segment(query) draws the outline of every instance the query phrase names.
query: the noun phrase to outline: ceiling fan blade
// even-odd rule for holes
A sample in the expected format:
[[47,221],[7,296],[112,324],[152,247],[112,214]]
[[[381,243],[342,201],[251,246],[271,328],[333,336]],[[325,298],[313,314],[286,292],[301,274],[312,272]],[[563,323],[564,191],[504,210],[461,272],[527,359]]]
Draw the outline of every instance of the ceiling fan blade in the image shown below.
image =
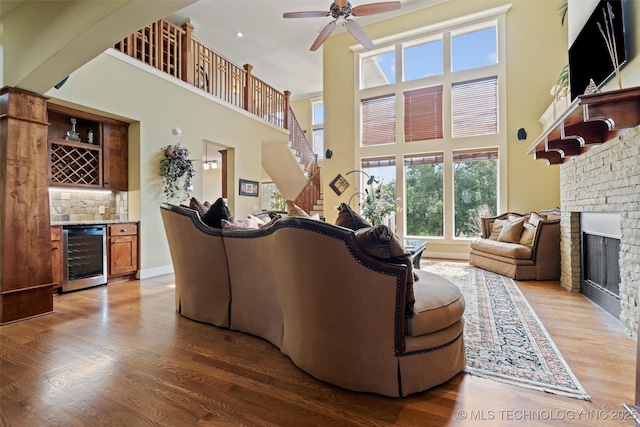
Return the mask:
[[334,4],[339,7],[342,8],[344,8],[347,4],[348,0],[334,0]]
[[345,23],[347,29],[352,36],[357,40],[368,50],[374,49],[374,44],[368,36],[360,26],[354,21],[350,20],[346,20]]
[[309,50],[313,51],[317,50],[332,33],[336,27],[336,21],[332,21],[324,27]]
[[325,17],[330,15],[330,13],[325,11],[303,11],[299,12],[288,12],[283,14],[283,18],[308,18],[321,17]]
[[351,13],[354,16],[363,16],[376,14],[400,9],[401,5],[400,1],[392,1],[390,2],[386,2],[366,4],[354,7]]

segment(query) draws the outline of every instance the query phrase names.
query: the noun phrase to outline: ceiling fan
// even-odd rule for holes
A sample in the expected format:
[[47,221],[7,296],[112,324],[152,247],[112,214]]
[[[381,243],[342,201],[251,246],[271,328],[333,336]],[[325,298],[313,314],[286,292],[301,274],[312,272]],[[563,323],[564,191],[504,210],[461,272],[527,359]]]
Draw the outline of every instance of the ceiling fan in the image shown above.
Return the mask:
[[395,1],[366,4],[354,7],[346,0],[335,0],[331,5],[328,12],[322,11],[312,11],[292,12],[284,13],[282,18],[306,18],[331,16],[335,19],[325,26],[309,49],[313,51],[317,50],[332,33],[335,30],[337,21],[341,18],[345,21],[346,28],[350,34],[368,50],[373,48],[374,44],[358,23],[349,18],[352,16],[366,16],[400,9],[401,5],[400,1]]

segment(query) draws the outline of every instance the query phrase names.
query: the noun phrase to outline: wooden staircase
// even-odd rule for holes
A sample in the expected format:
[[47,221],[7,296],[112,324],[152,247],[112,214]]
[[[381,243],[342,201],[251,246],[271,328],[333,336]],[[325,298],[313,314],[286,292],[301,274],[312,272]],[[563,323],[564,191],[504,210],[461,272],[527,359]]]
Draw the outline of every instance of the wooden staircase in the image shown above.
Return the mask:
[[[162,18],[125,38],[113,45],[115,49],[188,83],[230,104],[247,111],[278,126],[289,130],[289,147],[301,169],[300,174],[291,175],[288,171],[295,170],[293,159],[276,158],[284,153],[283,147],[268,147],[263,145],[263,150],[275,150],[269,159],[277,163],[277,167],[286,165],[287,170],[278,177],[271,176],[284,193],[285,186],[289,197],[302,187],[293,202],[307,212],[317,212],[322,215],[322,197],[320,193],[320,171],[315,154],[289,105],[290,91],[279,92],[252,74],[252,67],[249,63],[241,67],[232,63],[208,47],[197,41],[193,36],[194,27],[186,22],[181,29]],[[266,162],[263,154],[263,168]],[[276,170],[274,165],[272,171]]]

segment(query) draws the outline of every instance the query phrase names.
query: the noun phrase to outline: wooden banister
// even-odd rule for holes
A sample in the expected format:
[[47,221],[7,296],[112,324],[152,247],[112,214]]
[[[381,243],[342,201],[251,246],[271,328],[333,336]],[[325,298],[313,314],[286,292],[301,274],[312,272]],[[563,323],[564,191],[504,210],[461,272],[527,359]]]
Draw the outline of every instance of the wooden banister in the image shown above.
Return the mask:
[[302,209],[309,213],[314,210],[314,206],[320,198],[321,192],[320,170],[318,167],[315,173],[309,178],[306,184],[296,197],[293,202]]
[[288,129],[289,117],[288,118],[290,92],[280,92],[252,74],[253,67],[248,63],[241,68],[192,37],[194,28],[190,23],[183,24],[181,28],[162,18],[113,45],[115,49],[197,87],[224,101],[249,112],[283,128]]
[[320,197],[320,178],[317,157],[290,107],[290,91],[280,92],[252,74],[253,66],[246,64],[242,67],[238,66],[197,40],[193,36],[194,26],[187,22],[181,28],[163,19],[148,25],[114,45],[117,50],[203,90],[221,100],[251,113],[278,126],[289,130],[289,139],[307,173],[311,177],[294,202],[304,209],[310,211]]
[[307,139],[304,131],[297,120],[291,109],[289,107],[288,114],[288,121],[291,127],[289,128],[290,132],[290,141],[291,147],[295,149],[300,158],[300,162],[304,165],[310,176],[314,176],[318,168],[317,158],[317,154],[315,154],[311,145]]

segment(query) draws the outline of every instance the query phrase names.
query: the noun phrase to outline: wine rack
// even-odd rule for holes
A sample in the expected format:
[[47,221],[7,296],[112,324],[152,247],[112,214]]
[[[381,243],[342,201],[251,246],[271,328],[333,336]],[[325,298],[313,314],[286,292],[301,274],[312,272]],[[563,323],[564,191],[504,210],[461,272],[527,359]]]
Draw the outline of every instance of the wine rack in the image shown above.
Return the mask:
[[73,142],[62,140],[50,140],[50,183],[53,185],[64,184],[68,184],[92,187],[102,187],[102,181],[101,166],[102,164],[102,147],[79,142]]

